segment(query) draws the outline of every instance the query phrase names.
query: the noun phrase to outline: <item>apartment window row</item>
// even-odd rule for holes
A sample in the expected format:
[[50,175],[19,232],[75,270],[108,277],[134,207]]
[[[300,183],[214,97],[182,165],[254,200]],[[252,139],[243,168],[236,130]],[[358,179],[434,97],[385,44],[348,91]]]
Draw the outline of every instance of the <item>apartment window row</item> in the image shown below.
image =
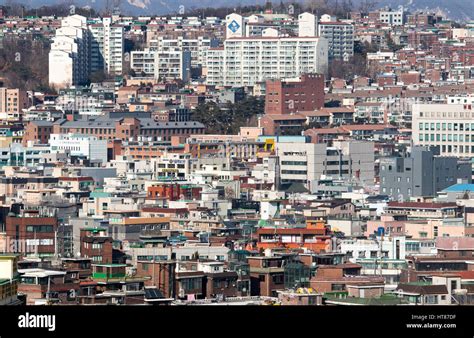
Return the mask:
[[458,134],[419,134],[419,141],[428,141],[435,142],[433,141],[439,142],[441,141],[446,142],[444,141],[453,142],[474,142],[474,134],[470,135]]
[[451,131],[451,130],[458,131],[474,131],[474,123],[436,123],[430,122],[432,123],[426,123],[420,122],[419,125],[419,130],[421,131],[425,130],[426,131],[430,130],[431,131],[437,130],[437,131],[441,130],[446,131],[446,130]]

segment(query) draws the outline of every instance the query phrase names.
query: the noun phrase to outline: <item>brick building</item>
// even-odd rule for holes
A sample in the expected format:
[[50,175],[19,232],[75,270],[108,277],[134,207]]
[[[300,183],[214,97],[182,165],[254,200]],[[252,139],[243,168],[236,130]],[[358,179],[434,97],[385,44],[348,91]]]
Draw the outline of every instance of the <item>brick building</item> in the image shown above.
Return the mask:
[[248,262],[250,270],[251,286],[251,296],[263,296],[272,297],[277,296],[277,290],[284,290],[284,275],[283,258],[279,257],[249,257]]
[[56,247],[56,232],[58,228],[58,222],[57,217],[42,216],[37,212],[32,211],[28,212],[24,212],[20,215],[14,216],[7,216],[5,228],[7,237],[15,246],[13,252],[22,254],[24,256],[32,255],[45,256],[50,256],[54,255]]
[[28,141],[32,141],[33,143],[46,144],[49,142],[50,135],[53,133],[53,122],[49,121],[35,120],[36,121],[31,121],[27,123],[25,129],[23,137],[22,143],[25,147],[28,143]]
[[175,298],[176,296],[175,280],[176,262],[174,261],[137,261],[137,276],[147,278],[144,286],[154,286],[167,298]]
[[265,110],[265,114],[289,114],[301,111],[309,111],[319,109],[324,106],[324,75],[320,74],[305,74],[296,79],[280,80],[267,80],[266,83]]
[[113,242],[112,238],[106,235],[106,229],[90,228],[84,228],[80,230],[80,249],[81,257],[91,258],[93,263],[99,263],[104,264],[113,263]]
[[204,133],[205,128],[203,124],[195,121],[175,122],[158,122],[151,118],[150,113],[146,113],[134,115],[136,113],[109,113],[108,115],[86,119],[69,121],[67,120],[59,120],[54,123],[53,130],[54,134],[64,134],[71,133],[96,136],[97,138],[111,141],[115,139],[119,139],[125,141],[142,137],[158,141],[171,141],[172,136],[188,136],[194,134],[200,134]]

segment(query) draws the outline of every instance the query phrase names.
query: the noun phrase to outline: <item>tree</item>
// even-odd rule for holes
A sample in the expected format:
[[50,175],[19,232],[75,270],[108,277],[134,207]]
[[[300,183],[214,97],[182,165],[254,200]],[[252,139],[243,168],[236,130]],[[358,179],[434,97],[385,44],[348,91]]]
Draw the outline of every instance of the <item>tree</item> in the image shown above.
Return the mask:
[[92,83],[100,83],[104,81],[107,77],[104,71],[103,70],[99,70],[95,72],[94,72],[89,75],[89,81]]
[[206,132],[213,134],[237,134],[242,126],[247,126],[256,125],[258,115],[263,114],[264,108],[264,100],[251,96],[240,101],[233,103],[228,102],[220,105],[215,102],[209,102],[198,105],[193,113],[193,119],[202,123],[206,126]]
[[25,90],[40,90],[37,88],[43,88],[48,86],[48,55],[50,42],[45,39],[34,39],[31,37],[26,39],[10,38],[4,38],[1,42],[3,48],[0,48],[0,75],[5,86],[15,88],[19,88]]

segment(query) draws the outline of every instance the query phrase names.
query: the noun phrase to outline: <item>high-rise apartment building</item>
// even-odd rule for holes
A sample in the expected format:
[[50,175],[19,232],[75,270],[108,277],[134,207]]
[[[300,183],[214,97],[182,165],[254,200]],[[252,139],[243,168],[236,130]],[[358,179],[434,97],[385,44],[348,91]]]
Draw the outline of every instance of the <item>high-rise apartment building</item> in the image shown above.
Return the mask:
[[205,37],[189,38],[184,37],[170,38],[161,36],[149,41],[147,46],[153,51],[158,51],[159,53],[180,51],[181,52],[189,51],[191,55],[191,67],[198,68],[205,65],[207,52],[210,48],[217,47],[219,43],[217,39]]
[[111,18],[105,18],[88,26],[86,17],[78,15],[72,15],[61,20],[61,28],[57,29],[51,48],[49,55],[49,85],[59,88],[64,88],[73,85],[80,85],[86,83],[91,73],[97,71],[103,71],[110,74],[122,74],[123,68],[123,57],[124,45],[123,26],[113,24]]
[[307,12],[300,14],[298,17],[298,36],[303,37],[313,37],[318,35],[318,17],[313,14]]
[[327,39],[328,41],[329,57],[337,59],[346,59],[354,55],[354,25],[345,22],[335,21],[325,21],[331,19],[323,16],[318,26],[319,36]]
[[123,68],[124,36],[123,27],[120,25],[114,24],[111,18],[102,18],[102,21],[98,21],[88,26],[92,36],[91,41],[91,71],[98,71],[102,70],[110,74],[122,74]]
[[277,30],[270,28],[263,31],[262,36],[252,37],[245,37],[241,25],[244,25],[242,17],[237,14],[232,14],[227,17],[226,29],[227,33],[223,49],[214,49],[209,51],[207,59],[208,74],[207,83],[211,85],[242,86],[252,86],[267,79],[284,78],[293,78],[305,73],[326,73],[328,64],[328,43],[326,39],[313,36],[296,37],[280,36]]
[[82,84],[86,82],[90,73],[90,49],[91,45],[90,38],[90,33],[87,27],[86,17],[78,15],[73,15],[61,19],[61,28],[57,29],[51,47],[49,55],[49,84],[54,87],[59,88],[69,87],[70,85]]
[[172,80],[179,79],[186,82],[190,80],[191,58],[191,52],[188,50],[179,50],[179,49],[163,51],[153,51],[148,48],[142,51],[131,51],[131,67],[139,76],[141,72],[148,76],[153,76],[156,80],[161,79]]

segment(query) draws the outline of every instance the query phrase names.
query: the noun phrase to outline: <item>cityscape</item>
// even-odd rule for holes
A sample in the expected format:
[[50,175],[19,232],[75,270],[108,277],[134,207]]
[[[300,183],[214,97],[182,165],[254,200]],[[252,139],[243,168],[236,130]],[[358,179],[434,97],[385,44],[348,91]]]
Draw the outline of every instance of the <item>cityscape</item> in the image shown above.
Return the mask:
[[[275,2],[204,9],[181,6],[170,14],[135,15],[121,10],[120,1],[108,1],[103,9],[66,2],[33,6],[6,0],[0,7],[0,305],[146,305],[193,306],[228,305],[333,307],[354,306],[474,306],[474,21],[452,16],[438,7],[419,9],[381,6],[375,1],[341,1]],[[28,313],[20,319],[19,327],[38,327]],[[128,1],[128,5],[148,6],[150,1]]]

